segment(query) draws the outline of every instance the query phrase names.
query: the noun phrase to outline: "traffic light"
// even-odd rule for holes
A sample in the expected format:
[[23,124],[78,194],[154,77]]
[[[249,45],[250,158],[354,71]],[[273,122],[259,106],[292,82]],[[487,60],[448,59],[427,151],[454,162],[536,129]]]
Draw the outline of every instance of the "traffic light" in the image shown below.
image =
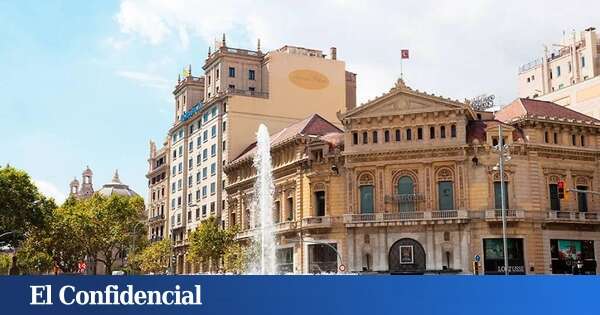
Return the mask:
[[557,183],[558,189],[558,198],[561,199],[565,199],[565,182],[563,180],[559,180]]

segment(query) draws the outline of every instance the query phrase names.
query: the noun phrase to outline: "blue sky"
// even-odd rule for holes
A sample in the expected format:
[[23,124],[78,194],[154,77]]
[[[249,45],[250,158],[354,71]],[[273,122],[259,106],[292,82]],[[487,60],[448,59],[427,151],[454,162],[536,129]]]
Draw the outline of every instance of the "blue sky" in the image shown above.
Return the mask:
[[0,1],[0,164],[8,163],[29,172],[43,192],[61,199],[68,193],[68,183],[88,165],[93,169],[96,189],[110,180],[114,169],[118,169],[122,180],[142,195],[146,195],[148,140],[162,141],[173,120],[171,91],[178,74],[186,64],[191,63],[196,74],[201,67],[208,47],[226,31],[229,46],[255,49],[256,38],[261,38],[263,51],[290,44],[328,51],[331,46],[338,47],[338,58],[346,61],[348,70],[358,73],[358,98],[363,102],[390,89],[400,72],[399,59],[401,49],[410,49],[411,57],[404,65],[405,80],[411,87],[462,100],[483,93],[495,93],[500,104],[510,102],[516,95],[516,77],[518,66],[541,56],[543,45],[559,42],[563,33],[600,25],[597,14],[600,10],[600,2],[573,1],[566,7],[564,1],[533,0],[529,1],[456,0],[452,1],[415,0],[393,1],[307,0],[297,7],[286,1],[179,0],[51,1]]

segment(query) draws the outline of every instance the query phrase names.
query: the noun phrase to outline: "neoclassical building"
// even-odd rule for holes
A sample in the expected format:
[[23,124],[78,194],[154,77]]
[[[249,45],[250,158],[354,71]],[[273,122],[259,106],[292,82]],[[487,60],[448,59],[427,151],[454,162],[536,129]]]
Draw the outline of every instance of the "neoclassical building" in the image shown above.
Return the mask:
[[[481,259],[477,271],[487,274],[504,274],[501,210],[502,196],[507,210],[507,247],[510,274],[570,273],[577,272],[598,273],[596,260],[600,253],[600,198],[594,193],[600,185],[600,121],[553,103],[520,98],[495,113],[474,111],[468,102],[453,100],[412,89],[400,80],[387,93],[367,103],[337,115],[345,129],[326,136],[322,133],[298,132],[304,125],[293,125],[272,136],[276,201],[279,260],[282,272],[311,272],[345,270],[353,272],[369,272],[413,274],[430,273],[473,273],[475,256]],[[238,238],[247,240],[256,233],[252,218],[251,202],[254,174],[251,147],[226,167],[228,200],[227,225],[238,225],[243,229]],[[503,175],[498,171],[499,154],[496,150],[501,138],[506,147],[507,156]],[[565,182],[566,194],[562,200],[558,193],[559,181]],[[501,175],[503,179],[505,195],[501,194]]]
[[[277,244],[277,262],[281,272],[288,273],[336,272],[347,254],[346,231],[342,219],[345,212],[344,175],[343,158],[341,154],[343,149],[343,133],[340,129],[316,113],[299,122],[293,124],[271,135],[273,173],[275,192],[273,209]],[[256,148],[254,143],[247,147],[244,152],[225,167],[229,183],[226,187],[228,197],[226,213],[223,217],[227,226],[238,226],[242,229],[237,238],[247,244],[257,233],[259,229],[256,214],[252,205],[256,172],[253,166],[253,159]]]
[[[474,112],[467,102],[459,102],[411,89],[399,80],[389,93],[339,116],[345,127],[345,151],[347,211],[344,217],[349,251],[347,260],[351,271],[369,270],[394,273],[451,272],[472,272],[474,256],[480,256],[482,271],[488,274],[504,273],[502,238],[500,176],[504,177],[505,199],[507,210],[509,271],[514,274],[571,272],[573,263],[580,260],[586,272],[596,272],[600,241],[599,198],[590,193],[567,193],[566,199],[558,199],[557,182],[564,179],[568,189],[593,190],[599,185],[600,121],[553,103],[519,98],[496,113]],[[500,138],[500,126],[502,138],[511,154],[503,175],[499,174],[497,166],[499,155],[494,149]]]

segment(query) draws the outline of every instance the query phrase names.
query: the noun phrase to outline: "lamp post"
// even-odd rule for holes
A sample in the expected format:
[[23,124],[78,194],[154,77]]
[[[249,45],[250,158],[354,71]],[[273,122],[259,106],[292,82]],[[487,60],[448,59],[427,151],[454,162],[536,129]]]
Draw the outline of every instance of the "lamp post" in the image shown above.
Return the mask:
[[506,229],[507,225],[505,195],[506,197],[506,193],[504,185],[504,162],[510,160],[511,158],[509,154],[510,153],[508,145],[504,144],[502,130],[502,126],[503,125],[499,124],[498,133],[498,144],[496,149],[499,153],[499,162],[497,166],[498,171],[499,169],[500,179],[501,216],[502,224],[503,252],[504,256],[504,271],[505,275],[509,275],[508,263],[507,242]]

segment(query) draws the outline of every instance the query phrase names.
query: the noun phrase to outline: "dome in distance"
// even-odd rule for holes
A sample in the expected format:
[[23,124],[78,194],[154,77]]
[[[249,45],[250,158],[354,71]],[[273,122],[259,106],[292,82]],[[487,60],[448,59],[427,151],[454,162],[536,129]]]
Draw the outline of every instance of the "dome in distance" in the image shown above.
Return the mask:
[[111,182],[104,185],[98,192],[101,195],[105,197],[109,197],[113,195],[128,196],[130,197],[135,196],[139,195],[134,191],[129,188],[128,185],[121,183],[120,178],[119,180],[118,170],[115,170],[115,172]]

